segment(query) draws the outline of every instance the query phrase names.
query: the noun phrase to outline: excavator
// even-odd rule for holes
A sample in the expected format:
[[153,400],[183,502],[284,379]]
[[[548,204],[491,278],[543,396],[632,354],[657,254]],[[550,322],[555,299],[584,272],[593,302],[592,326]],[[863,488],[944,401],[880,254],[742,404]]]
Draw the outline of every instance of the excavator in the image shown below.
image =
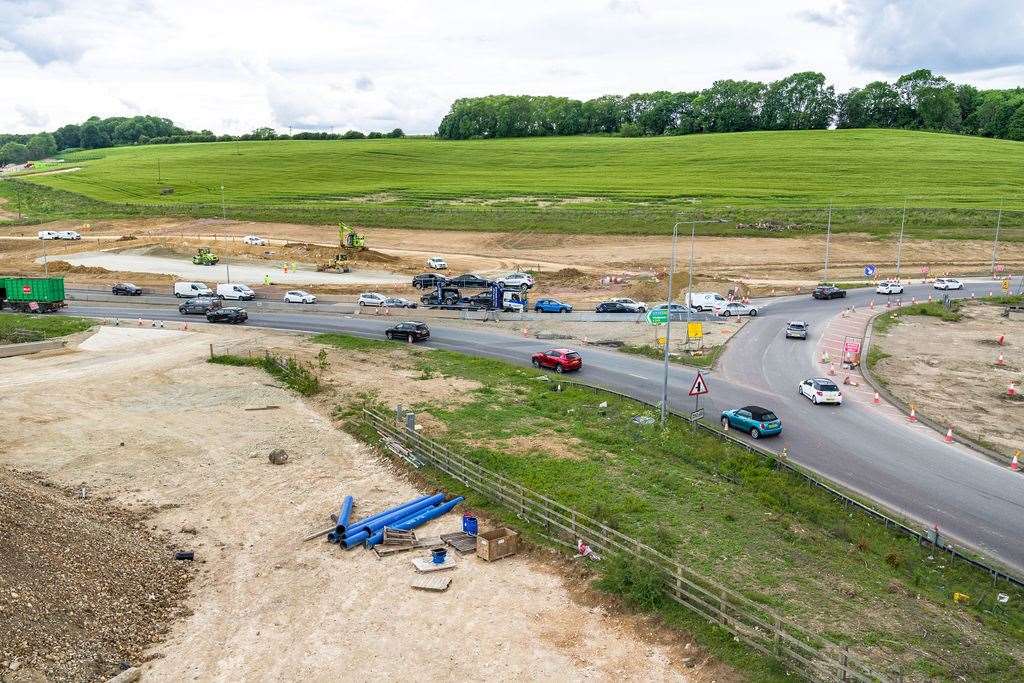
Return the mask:
[[342,263],[348,260],[351,254],[366,249],[365,242],[365,236],[359,234],[351,227],[344,223],[339,223],[339,249],[337,254],[332,260],[317,266],[318,271],[330,271],[349,272],[349,268]]
[[193,256],[192,261],[194,265],[206,265],[210,266],[215,265],[219,262],[219,257],[208,247],[201,247],[197,250],[197,254]]

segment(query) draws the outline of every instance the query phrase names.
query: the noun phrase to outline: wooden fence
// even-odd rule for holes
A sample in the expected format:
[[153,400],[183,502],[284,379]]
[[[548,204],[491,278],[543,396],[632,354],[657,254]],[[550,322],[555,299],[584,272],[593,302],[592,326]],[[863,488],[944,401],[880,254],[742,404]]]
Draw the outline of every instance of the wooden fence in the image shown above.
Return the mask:
[[400,424],[398,414],[364,409],[363,420],[384,438],[399,444],[409,452],[402,457],[433,467],[478,493],[516,513],[520,518],[541,528],[546,536],[557,543],[575,549],[575,538],[582,538],[595,549],[607,555],[623,555],[645,564],[662,575],[666,595],[679,604],[728,630],[739,640],[765,655],[779,659],[791,669],[814,681],[886,681],[899,679],[881,674],[846,648],[817,635],[805,631],[788,621],[775,611],[693,570],[653,548],[499,474],[495,473]]

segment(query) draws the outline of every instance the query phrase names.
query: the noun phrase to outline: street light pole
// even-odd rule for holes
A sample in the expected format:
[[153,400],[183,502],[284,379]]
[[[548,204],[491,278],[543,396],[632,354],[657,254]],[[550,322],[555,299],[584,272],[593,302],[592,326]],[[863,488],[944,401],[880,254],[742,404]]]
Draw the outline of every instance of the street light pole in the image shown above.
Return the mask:
[[996,270],[996,264],[998,249],[999,236],[1001,224],[1001,218],[1003,210],[1003,205],[1005,200],[1001,200],[1000,207],[998,211],[993,250],[992,255],[992,259],[990,272],[994,277]]
[[907,208],[908,198],[905,198],[905,200],[902,214],[901,225],[898,244],[896,262],[896,280],[899,281],[900,277],[902,245],[907,214]]
[[676,265],[676,249],[679,221],[673,225],[673,236],[671,258],[668,276],[668,302],[665,345],[664,350],[664,365],[663,386],[661,408],[661,427],[665,426],[667,421],[668,409],[669,355],[672,314],[673,275]]
[[[693,271],[694,249],[696,220],[691,223],[691,235],[688,265],[688,274],[687,295],[685,304],[687,315],[687,324],[691,319],[691,312]],[[687,341],[689,341],[689,324],[687,330]]]

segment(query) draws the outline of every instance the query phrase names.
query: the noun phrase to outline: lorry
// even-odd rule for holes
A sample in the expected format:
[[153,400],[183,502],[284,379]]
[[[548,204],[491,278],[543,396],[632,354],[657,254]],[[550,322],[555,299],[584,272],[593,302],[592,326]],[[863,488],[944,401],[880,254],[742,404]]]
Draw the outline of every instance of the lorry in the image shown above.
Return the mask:
[[222,284],[217,284],[216,294],[218,298],[222,299],[239,300],[254,300],[256,296],[254,291],[246,285],[241,283],[224,283]]
[[34,278],[0,277],[0,310],[6,306],[14,310],[29,313],[42,313],[55,312],[62,308],[66,307],[65,299],[64,278]]
[[208,247],[201,247],[197,250],[197,254],[192,259],[193,264],[198,265],[210,266],[215,265],[219,262],[219,257]]

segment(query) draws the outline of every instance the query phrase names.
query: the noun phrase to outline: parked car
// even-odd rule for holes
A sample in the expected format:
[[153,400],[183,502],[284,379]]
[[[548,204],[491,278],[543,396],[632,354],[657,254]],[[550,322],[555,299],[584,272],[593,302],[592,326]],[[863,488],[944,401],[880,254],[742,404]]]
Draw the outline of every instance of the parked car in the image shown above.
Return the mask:
[[38,239],[43,240],[50,240],[59,239],[57,231],[46,230],[42,230],[37,232]]
[[215,293],[204,283],[200,282],[176,282],[173,286],[173,293],[177,298],[202,296],[205,297],[214,297]]
[[840,288],[830,283],[822,283],[815,287],[812,293],[813,298],[827,300],[825,299],[845,298],[847,294],[846,290]]
[[369,292],[360,294],[357,300],[357,304],[360,306],[381,306],[384,301],[389,298],[383,294],[374,292]]
[[787,325],[785,333],[785,338],[807,339],[809,324],[802,321],[790,321]]
[[180,304],[178,308],[179,313],[185,315],[193,315],[191,314],[204,315],[210,311],[222,307],[222,302],[218,299],[210,297],[197,297],[188,299]]
[[427,267],[434,269],[443,270],[448,268],[446,261],[440,257],[430,257],[426,263]]
[[900,294],[904,292],[904,286],[898,281],[893,281],[887,280],[878,283],[876,287],[876,293],[888,295],[895,294]]
[[401,297],[389,297],[382,302],[381,306],[392,308],[416,308],[417,304]]
[[111,289],[114,295],[138,296],[142,294],[142,288],[141,288],[131,283],[124,282],[126,283],[118,283],[113,285]]
[[518,289],[523,290],[532,288],[535,283],[534,278],[527,273],[521,272],[512,272],[498,279],[496,282],[504,288],[511,289]]
[[239,324],[245,322],[248,317],[246,309],[238,307],[223,307],[209,310],[206,314],[207,321],[213,323],[223,322],[233,324]]
[[68,240],[80,240],[82,236],[78,232],[71,230],[65,231],[59,231],[57,234],[57,239]]
[[533,354],[532,359],[532,363],[535,367],[542,368],[551,368],[560,373],[570,371],[579,370],[582,366],[582,358],[580,354],[574,350],[561,348],[563,349],[554,349]]
[[733,301],[722,304],[718,304],[712,309],[715,315],[724,317],[746,315],[753,317],[757,315],[757,308],[750,304],[745,304],[741,302]]
[[492,282],[475,274],[467,273],[449,280],[447,284],[453,287],[460,288],[491,288]]
[[254,291],[246,285],[241,283],[226,283],[222,284],[218,284],[216,292],[218,298],[234,300],[254,300],[256,296]]
[[488,291],[484,291],[470,296],[462,297],[461,302],[480,307],[489,307],[492,302],[492,294]]
[[420,301],[423,304],[428,306],[453,305],[457,303],[460,299],[461,295],[458,289],[445,286],[439,290],[435,290],[421,296]]
[[939,290],[962,290],[964,286],[963,282],[959,280],[951,278],[937,278],[933,284],[933,288]]
[[433,288],[439,284],[443,284],[447,283],[447,278],[442,275],[434,273],[423,273],[412,278],[412,285],[416,288],[420,289]]
[[627,304],[619,302],[605,301],[597,305],[595,312],[600,313],[639,313],[640,311],[639,307],[634,304]]
[[292,290],[285,293],[283,300],[287,303],[294,303],[313,304],[317,302],[317,297],[303,290]]
[[389,339],[400,339],[410,341],[423,341],[430,338],[430,332],[428,327],[425,322],[411,321],[405,321],[397,324],[389,328],[385,331],[385,336]]
[[715,305],[720,304],[724,304],[727,300],[720,294],[713,292],[693,292],[688,297],[687,303],[695,309],[701,311],[712,311]]
[[823,403],[842,404],[842,394],[837,384],[829,378],[813,378],[803,381],[799,386],[799,393],[810,400],[815,404]]
[[723,411],[721,415],[721,420],[723,427],[736,429],[748,433],[754,440],[764,436],[778,435],[782,430],[782,423],[775,413],[769,409],[754,405],[750,405],[740,408]]
[[555,299],[547,298],[545,299],[540,299],[535,302],[534,309],[535,312],[555,313],[567,313],[572,312],[573,306]]
[[630,298],[614,298],[607,301],[615,303],[621,303],[635,306],[639,312],[647,312],[647,306],[645,302],[640,302]]
[[268,240],[258,236],[254,235],[248,235],[243,237],[241,241],[245,244],[256,246],[266,246],[269,244]]

